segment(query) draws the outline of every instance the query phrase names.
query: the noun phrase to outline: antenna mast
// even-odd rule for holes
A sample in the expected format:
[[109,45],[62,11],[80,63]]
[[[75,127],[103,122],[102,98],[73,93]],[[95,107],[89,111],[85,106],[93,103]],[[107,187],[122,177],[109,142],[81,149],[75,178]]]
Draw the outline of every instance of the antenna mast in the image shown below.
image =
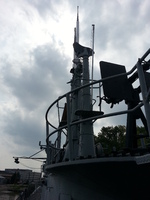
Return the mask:
[[[79,6],[77,6],[77,14],[76,27],[74,29],[74,42],[78,42],[79,44]],[[78,58],[76,56],[75,53],[74,51],[73,58],[74,56],[74,61]],[[73,67],[75,68],[76,65],[75,62],[73,62]]]
[[79,6],[77,6],[77,15],[76,28],[76,42],[80,43],[79,42]]
[[[92,51],[93,49],[92,54],[92,68],[91,79],[93,83],[93,77],[94,63],[94,42],[95,30],[95,26],[96,25],[92,24]],[[93,100],[93,84],[91,87],[91,97]]]

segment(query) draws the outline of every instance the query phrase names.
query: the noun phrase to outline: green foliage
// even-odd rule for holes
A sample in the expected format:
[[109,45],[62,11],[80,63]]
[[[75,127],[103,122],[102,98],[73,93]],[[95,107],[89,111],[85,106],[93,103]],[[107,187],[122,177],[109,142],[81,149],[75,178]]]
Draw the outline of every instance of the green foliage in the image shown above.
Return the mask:
[[125,126],[118,125],[120,126],[114,126],[102,127],[99,133],[98,132],[98,136],[95,137],[95,142],[97,143],[101,143],[102,146],[108,154],[111,153],[114,148],[118,151],[119,150],[121,150],[124,146],[125,148],[125,134],[126,130]]
[[[121,125],[117,125],[119,126],[114,126],[102,127],[99,133],[98,132],[98,136],[95,136],[95,143],[101,143],[102,147],[103,147],[106,154],[108,154],[112,153],[112,152],[115,148],[117,152],[118,151],[124,148],[125,148],[126,136],[126,127]],[[146,128],[137,126],[137,135],[145,135],[147,134],[145,129]],[[150,144],[150,137],[149,139],[148,137],[143,139],[145,144],[146,145]],[[138,147],[142,146],[141,145],[141,140],[139,139],[137,140],[138,144]]]

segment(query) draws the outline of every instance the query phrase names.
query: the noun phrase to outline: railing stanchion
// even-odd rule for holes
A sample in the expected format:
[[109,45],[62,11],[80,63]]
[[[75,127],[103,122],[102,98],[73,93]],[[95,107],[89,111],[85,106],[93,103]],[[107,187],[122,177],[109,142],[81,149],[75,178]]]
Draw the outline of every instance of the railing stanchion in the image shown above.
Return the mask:
[[71,120],[70,114],[71,116],[70,102],[70,96],[69,92],[66,96],[67,102],[67,122],[68,136],[69,144],[68,142],[69,148],[69,160],[72,160],[73,154],[73,143],[72,138],[71,127],[70,123],[71,125],[70,118]]

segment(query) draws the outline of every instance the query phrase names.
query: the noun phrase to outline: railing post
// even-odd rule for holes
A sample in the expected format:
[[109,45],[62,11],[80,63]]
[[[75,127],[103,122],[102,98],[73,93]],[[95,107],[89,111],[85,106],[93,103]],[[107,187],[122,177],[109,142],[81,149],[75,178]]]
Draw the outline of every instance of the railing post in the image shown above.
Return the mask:
[[[50,152],[49,143],[49,139],[46,144],[47,160],[46,162],[48,163],[46,164],[50,164],[51,157],[50,156]],[[48,137],[49,133],[49,126],[47,120],[46,122],[46,139]]]
[[150,137],[150,107],[148,95],[149,95],[147,88],[145,77],[142,65],[141,66],[140,58],[136,65],[137,67],[138,74],[140,83],[141,91],[143,99],[143,102],[145,110],[146,117],[147,123],[149,134]]
[[73,158],[73,143],[71,129],[70,122],[71,124],[70,118],[71,120],[71,116],[70,101],[70,94],[68,94],[66,95],[67,103],[67,122],[68,136],[69,144],[68,142],[69,148],[69,160],[72,160]]

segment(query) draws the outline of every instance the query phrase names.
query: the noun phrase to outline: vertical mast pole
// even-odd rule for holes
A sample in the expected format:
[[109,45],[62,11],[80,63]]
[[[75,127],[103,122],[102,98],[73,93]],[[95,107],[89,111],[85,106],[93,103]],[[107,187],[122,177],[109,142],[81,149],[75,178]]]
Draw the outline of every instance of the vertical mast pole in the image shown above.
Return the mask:
[[[68,95],[67,98],[67,111],[68,115],[67,116],[68,130],[69,141],[67,149],[65,155],[64,159],[68,159],[69,157],[69,160],[76,159],[78,155],[78,149],[79,129],[78,127],[79,125],[70,126],[70,123],[78,119],[78,116],[75,115],[75,111],[79,109],[80,103],[79,105],[80,94],[81,96],[80,91],[78,92],[71,93],[70,99]],[[80,69],[81,67],[80,60],[76,55],[74,50],[73,57],[73,66],[70,72],[72,73],[71,88],[71,90],[75,90],[74,89],[81,86],[81,74],[82,70]],[[77,42],[79,43],[79,6],[77,6],[77,13],[76,26],[74,29],[74,43]]]
[[[74,42],[78,42],[79,44],[79,6],[77,6],[77,14],[76,27],[74,29]],[[75,51],[74,53],[73,57],[74,55],[74,60],[77,58],[75,54]],[[75,63],[73,63],[73,67],[75,67]]]
[[[75,73],[77,69],[78,70],[80,70],[80,75],[78,71],[78,75],[77,79],[79,83],[80,80],[80,86],[81,84],[81,72],[82,74],[82,85],[85,85],[89,83],[90,82],[89,71],[89,57],[93,55],[93,50],[87,47],[84,47],[79,44],[79,25],[78,6],[77,9],[77,15],[76,34],[76,41],[74,44],[74,50],[76,54],[76,58],[80,61],[80,58],[82,58],[82,66],[81,63],[77,64],[77,68],[75,69]],[[91,157],[95,157],[95,148],[94,144],[93,125],[92,120],[90,121],[81,123],[80,126],[78,137],[78,157],[85,158]],[[91,112],[91,93],[90,86],[86,87],[81,89],[83,90],[77,92],[78,98],[78,105],[76,111],[80,110],[79,111],[79,118],[77,119],[84,119],[84,114],[82,113]],[[77,80],[76,82],[76,87],[77,85]],[[81,110],[81,114],[80,112]]]
[[[91,79],[93,83],[93,78],[94,64],[94,42],[95,30],[95,26],[96,25],[92,24],[92,51],[93,49],[92,56],[92,66]],[[93,84],[91,87],[91,99],[93,99]]]
[[[80,69],[81,67],[80,61],[78,57],[76,55],[74,51],[74,55],[73,68],[74,68],[73,73],[72,85],[72,89],[74,89],[81,86],[81,74],[82,70]],[[72,141],[73,148],[72,152],[73,152],[72,158],[75,159],[77,158],[78,154],[78,150],[79,146],[78,142],[79,138],[79,125],[76,125],[71,127],[71,131],[73,142]],[[71,121],[76,121],[78,118],[79,117],[75,115],[75,111],[79,109],[80,104],[79,102],[81,94],[80,94],[81,92],[79,91],[71,94],[73,95],[72,102],[72,106],[71,111],[72,115],[71,117]],[[75,34],[74,38],[74,42],[78,42],[79,44],[79,6],[77,6],[77,13],[76,26],[74,34]]]
[[77,15],[76,28],[76,41],[74,41],[79,43],[79,6],[77,6]]

